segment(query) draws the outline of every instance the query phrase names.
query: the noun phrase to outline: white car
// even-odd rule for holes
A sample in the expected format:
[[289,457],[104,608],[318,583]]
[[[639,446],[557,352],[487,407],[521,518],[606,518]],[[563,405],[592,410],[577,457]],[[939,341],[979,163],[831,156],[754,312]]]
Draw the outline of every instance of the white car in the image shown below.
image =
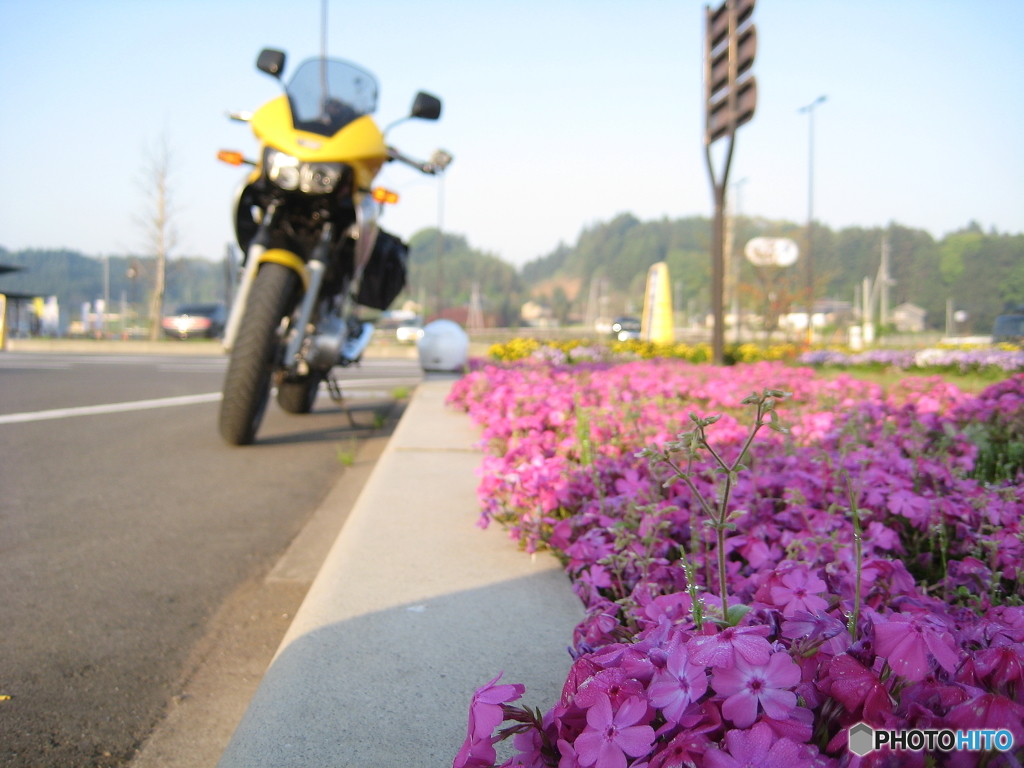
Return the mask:
[[399,343],[414,343],[423,337],[424,332],[422,319],[418,318],[402,320],[396,329],[396,338]]

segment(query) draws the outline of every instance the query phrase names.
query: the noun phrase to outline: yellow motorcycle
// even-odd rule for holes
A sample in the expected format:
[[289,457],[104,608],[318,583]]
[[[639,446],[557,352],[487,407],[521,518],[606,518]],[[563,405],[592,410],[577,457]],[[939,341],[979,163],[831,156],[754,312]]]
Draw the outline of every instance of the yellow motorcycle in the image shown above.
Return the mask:
[[[229,113],[232,119],[249,122],[261,145],[259,160],[247,160],[239,152],[221,151],[218,158],[231,164],[255,166],[236,194],[235,225],[237,240],[245,257],[224,335],[224,346],[230,353],[219,416],[219,430],[225,441],[236,446],[253,442],[275,384],[279,406],[290,413],[306,413],[312,408],[320,383],[325,380],[335,396],[341,396],[328,374],[333,367],[358,363],[372,335],[373,325],[358,318],[357,306],[386,310],[405,285],[407,247],[396,237],[379,229],[376,222],[384,204],[397,202],[397,194],[371,184],[384,163],[397,160],[432,175],[445,169],[452,157],[439,149],[428,162],[417,161],[386,145],[384,135],[370,116],[376,108],[378,86],[372,75],[349,62],[320,58],[306,61],[295,72],[282,95],[252,113]],[[420,91],[407,118],[439,119],[442,102]],[[286,56],[282,51],[266,49],[258,57],[256,68],[281,80]]]

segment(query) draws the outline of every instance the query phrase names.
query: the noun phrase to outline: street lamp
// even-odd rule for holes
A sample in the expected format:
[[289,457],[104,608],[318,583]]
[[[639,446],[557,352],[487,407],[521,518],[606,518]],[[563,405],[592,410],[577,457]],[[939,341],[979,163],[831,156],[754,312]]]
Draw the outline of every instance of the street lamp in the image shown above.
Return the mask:
[[808,113],[809,123],[808,186],[808,206],[805,263],[806,277],[807,339],[808,344],[812,343],[813,339],[812,317],[813,313],[813,260],[812,237],[813,205],[813,160],[814,112],[815,108],[826,101],[826,95],[821,95],[811,103],[799,109],[798,113]]

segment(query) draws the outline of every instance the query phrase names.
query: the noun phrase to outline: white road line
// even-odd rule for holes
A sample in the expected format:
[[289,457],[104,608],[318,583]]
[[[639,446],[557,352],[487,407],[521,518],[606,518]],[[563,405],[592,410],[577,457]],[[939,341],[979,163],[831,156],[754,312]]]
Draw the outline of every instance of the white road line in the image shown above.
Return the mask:
[[0,370],[68,370],[72,367],[70,363],[66,363],[39,361],[38,362],[28,361],[6,361],[0,360]]
[[58,419],[81,416],[133,411],[220,401],[222,392],[214,392],[195,395],[182,396],[99,405],[0,415],[0,425]]

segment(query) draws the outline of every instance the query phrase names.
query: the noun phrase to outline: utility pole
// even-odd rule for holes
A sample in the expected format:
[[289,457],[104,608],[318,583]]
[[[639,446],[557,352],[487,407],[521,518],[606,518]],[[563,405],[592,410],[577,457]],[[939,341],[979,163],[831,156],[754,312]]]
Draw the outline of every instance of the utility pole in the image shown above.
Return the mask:
[[438,210],[437,255],[437,317],[440,318],[444,307],[443,290],[443,266],[442,262],[443,250],[443,220],[444,198],[444,185],[443,183],[444,175],[442,171],[437,174],[438,182]]
[[881,247],[881,260],[878,278],[876,278],[879,284],[880,296],[879,323],[880,329],[884,330],[888,326],[889,318],[889,287],[894,284],[890,277],[889,265],[890,251],[889,243],[887,237],[883,236]]
[[806,289],[807,333],[806,340],[809,345],[813,342],[813,327],[812,323],[814,295],[813,281],[814,277],[812,237],[813,209],[813,185],[814,175],[813,171],[814,145],[813,139],[814,133],[814,109],[826,100],[826,96],[822,95],[811,103],[799,109],[798,112],[808,114],[809,120],[808,187],[808,206],[805,263]]
[[739,344],[741,340],[741,324],[738,285],[742,260],[736,252],[735,241],[736,220],[742,212],[741,199],[742,186],[750,180],[744,177],[731,185],[735,193],[727,201],[728,221],[725,250],[729,279],[729,294],[731,301],[730,311],[734,319],[734,343]]
[[481,331],[484,327],[484,322],[482,310],[482,300],[480,290],[480,285],[478,281],[474,281],[472,285],[471,297],[469,306],[467,320],[467,330],[476,331]]
[[[737,128],[752,119],[756,107],[757,95],[756,80],[751,70],[756,52],[756,29],[751,20],[756,0],[726,0],[716,9],[705,6],[706,25],[704,82],[705,88],[706,126],[704,140],[706,160],[713,193],[714,209],[711,248],[713,333],[712,337],[713,361],[716,365],[724,364],[724,289],[725,285],[724,228],[726,193]],[[723,138],[728,138],[722,171],[716,174],[711,152],[712,144]]]
[[109,312],[110,302],[110,297],[109,262],[109,255],[104,255],[104,309],[100,319],[100,325],[101,331],[106,337],[106,316]]

